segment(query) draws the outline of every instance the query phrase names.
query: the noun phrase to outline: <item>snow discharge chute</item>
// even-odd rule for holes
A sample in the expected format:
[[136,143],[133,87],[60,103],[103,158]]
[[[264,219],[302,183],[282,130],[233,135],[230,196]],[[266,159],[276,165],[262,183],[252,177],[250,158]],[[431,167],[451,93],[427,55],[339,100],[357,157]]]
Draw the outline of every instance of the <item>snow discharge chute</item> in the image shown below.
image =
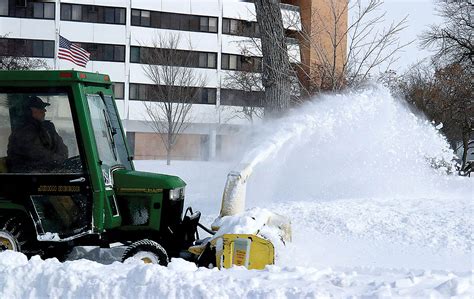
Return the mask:
[[275,246],[277,250],[287,242],[291,241],[291,223],[285,217],[264,209],[256,208],[245,210],[246,192],[246,185],[257,163],[262,161],[262,157],[268,157],[271,151],[264,151],[265,156],[260,155],[251,163],[242,163],[234,170],[229,172],[223,194],[220,215],[213,223],[211,227],[215,234],[205,244],[191,247],[188,251],[203,257],[207,248],[216,255],[216,265],[220,268],[229,268],[235,265],[244,266],[249,269],[263,269],[267,265],[275,263]]
[[[226,221],[235,221],[235,217],[246,217],[251,211],[245,211],[246,193],[247,183],[255,168],[261,163],[272,157],[278,153],[280,149],[290,141],[303,135],[317,120],[309,115],[300,115],[296,121],[289,122],[281,121],[272,124],[271,129],[267,137],[245,155],[240,164],[232,171],[228,175],[223,194],[221,208],[219,216],[212,225],[212,229],[219,232],[225,225]],[[269,211],[263,210],[264,211],[250,217],[259,224],[252,228],[248,227],[248,233],[257,234],[261,235],[271,240],[276,246],[275,242],[283,243],[291,241],[291,222],[283,216]],[[257,217],[261,219],[253,219]]]

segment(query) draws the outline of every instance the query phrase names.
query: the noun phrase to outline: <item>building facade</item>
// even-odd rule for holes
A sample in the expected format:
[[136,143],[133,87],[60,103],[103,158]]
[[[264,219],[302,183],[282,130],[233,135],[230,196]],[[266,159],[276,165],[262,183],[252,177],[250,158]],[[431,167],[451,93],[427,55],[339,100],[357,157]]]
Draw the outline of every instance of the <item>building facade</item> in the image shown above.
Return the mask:
[[[156,134],[148,123],[143,102],[152,100],[147,90],[153,83],[144,71],[143,53],[155,45],[157,39],[169,35],[179,36],[178,49],[194,58],[182,67],[189,67],[205,77],[205,86],[191,109],[190,124],[179,138],[172,155],[173,159],[217,159],[232,155],[240,132],[244,131],[249,122],[242,114],[243,107],[262,108],[257,91],[247,91],[230,88],[226,82],[228,75],[248,70],[258,72],[259,58],[258,51],[250,50],[258,35],[254,4],[250,1],[212,0],[60,0],[50,1],[0,0],[0,43],[1,55],[19,55],[43,59],[50,69],[75,69],[109,74],[114,84],[114,92],[128,138],[136,159],[163,159],[166,155],[160,136]],[[59,34],[91,52],[91,60],[84,69],[68,61],[55,59]],[[282,11],[288,30],[298,32],[301,28],[300,4],[293,1],[283,1]],[[294,63],[301,61],[299,45],[294,42],[288,45]]]

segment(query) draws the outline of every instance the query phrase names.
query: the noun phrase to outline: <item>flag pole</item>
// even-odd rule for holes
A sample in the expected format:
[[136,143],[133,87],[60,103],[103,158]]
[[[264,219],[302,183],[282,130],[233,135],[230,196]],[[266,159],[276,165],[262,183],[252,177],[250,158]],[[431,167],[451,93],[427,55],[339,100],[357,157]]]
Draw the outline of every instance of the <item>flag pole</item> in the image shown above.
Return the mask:
[[55,42],[54,65],[54,69],[57,70],[59,69],[58,55],[59,47],[60,24],[60,0],[56,0],[55,9]]

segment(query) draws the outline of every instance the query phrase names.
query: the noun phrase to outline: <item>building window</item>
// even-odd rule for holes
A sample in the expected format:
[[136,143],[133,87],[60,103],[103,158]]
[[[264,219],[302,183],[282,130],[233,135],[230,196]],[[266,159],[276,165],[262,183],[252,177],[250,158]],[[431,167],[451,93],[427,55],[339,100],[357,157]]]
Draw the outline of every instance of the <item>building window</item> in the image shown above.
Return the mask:
[[20,1],[4,0],[0,0],[0,16],[4,16],[26,18],[49,19],[54,19],[55,17],[54,10],[55,4],[50,2],[40,2],[26,1],[24,0]]
[[233,19],[224,18],[222,22],[222,30],[223,34],[237,35],[241,36],[254,37],[259,37],[259,30],[258,23],[249,21]]
[[129,92],[129,96],[130,100],[134,100],[147,101],[151,100],[151,97],[149,97],[149,90],[153,85],[140,84],[130,83],[129,88],[130,88]]
[[115,99],[124,99],[124,83],[122,82],[114,82],[112,86],[113,92]]
[[140,47],[132,46],[130,48],[130,62],[135,63],[140,63]]
[[114,59],[118,60],[119,61],[125,61],[125,47],[123,46],[114,46]]
[[109,7],[105,7],[104,10],[104,19],[105,23],[111,24],[115,23],[115,13],[114,8]]
[[209,32],[216,33],[217,31],[217,18],[211,17],[200,17],[200,31],[205,32]]
[[205,32],[209,31],[209,19],[206,17],[201,17],[200,20],[200,31],[204,31]]
[[[151,23],[151,16],[150,11],[132,9],[132,25],[139,26],[150,27]],[[159,20],[159,18],[154,18],[156,19],[155,21]]]
[[209,20],[209,32],[217,33],[218,29],[218,19],[213,17],[210,17]]
[[213,53],[208,53],[207,56],[208,56],[208,60],[207,67],[210,68],[216,68],[217,66],[217,54]]
[[43,3],[44,8],[43,9],[43,13],[44,11],[43,17],[46,19],[54,19],[55,17],[55,4],[53,3]]
[[129,99],[132,100],[137,100],[138,98],[138,84],[130,83],[129,86]]
[[120,24],[125,24],[126,14],[126,10],[121,8],[114,8],[114,22]]
[[0,1],[0,16],[8,16],[8,10],[9,12],[8,5],[9,7],[8,2],[8,1]]
[[199,54],[199,67],[204,68],[216,68],[216,61],[217,57],[216,53],[208,53],[202,52],[200,53]]
[[217,69],[217,53],[191,51],[171,49],[152,48],[146,47],[130,46],[130,62],[146,64],[150,63],[154,64],[178,66]]
[[33,40],[32,43],[32,57],[38,57],[53,58],[54,56],[54,42],[52,41],[47,41]]
[[259,72],[261,71],[261,57],[252,57],[240,55],[228,54],[222,54],[222,64],[221,68],[224,70],[236,70],[240,71]]
[[179,30],[186,31],[190,31],[191,25],[190,27],[191,22],[191,18],[185,15],[179,15],[178,20],[179,18]]
[[152,85],[140,84],[130,83],[129,88],[129,99],[132,100],[137,100],[144,101],[151,100],[148,96],[148,90]]
[[140,26],[140,18],[141,14],[140,10],[136,10],[132,9],[132,13],[131,24],[133,25]]
[[150,13],[149,11],[141,11],[141,26],[150,26],[151,22]]
[[210,88],[203,88],[201,91],[201,103],[204,104],[216,104],[216,89]]
[[72,5],[66,4],[62,4],[61,6],[60,17],[61,15],[61,20],[70,20],[72,19],[71,14],[72,9]]
[[237,68],[237,57],[239,56],[235,55],[229,55],[229,69],[236,70]]
[[0,56],[14,56],[27,57],[50,58],[54,58],[54,41],[40,40],[13,39],[4,38],[0,38]]
[[[190,103],[197,104],[216,104],[216,88],[201,88],[201,89],[194,87],[180,87],[162,86],[164,85],[159,86],[151,84],[144,84],[130,83],[129,88],[129,96],[130,100],[147,101],[159,101],[156,97],[156,91],[154,94],[153,90],[157,88],[159,89],[162,88],[171,89],[166,92],[162,91],[162,94],[187,94],[188,96],[193,98]],[[167,99],[167,101],[181,103],[181,99]],[[174,89],[182,89],[179,91],[173,92]]]
[[258,107],[263,107],[264,91],[249,91],[230,89],[221,89],[220,98],[220,104],[223,105],[237,106]]
[[80,5],[71,5],[71,20],[77,21],[81,21],[82,19],[82,6]]
[[123,45],[99,44],[93,43],[75,43],[90,53],[90,60],[97,61],[106,61],[121,62],[125,62],[125,46]]
[[132,20],[131,24],[134,26],[139,26],[165,29],[189,31],[217,33],[218,29],[218,18],[216,17],[199,16],[173,13],[150,11],[146,10],[132,9]]
[[124,25],[126,16],[126,9],[118,7],[106,7],[102,6],[88,5],[73,4],[61,3],[61,20],[68,21],[93,22],[92,23],[120,24]]
[[37,2],[33,3],[33,17],[36,18],[43,18],[44,13],[43,10],[43,3],[35,3]]

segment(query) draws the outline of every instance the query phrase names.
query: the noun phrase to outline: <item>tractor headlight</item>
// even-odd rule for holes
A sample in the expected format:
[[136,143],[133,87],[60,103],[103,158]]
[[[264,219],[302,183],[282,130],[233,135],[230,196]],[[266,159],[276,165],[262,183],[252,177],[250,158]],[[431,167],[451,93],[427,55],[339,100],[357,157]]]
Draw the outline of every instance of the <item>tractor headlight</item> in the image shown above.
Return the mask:
[[170,189],[169,194],[170,201],[171,200],[179,200],[183,198],[184,198],[184,187],[180,187],[182,188]]

